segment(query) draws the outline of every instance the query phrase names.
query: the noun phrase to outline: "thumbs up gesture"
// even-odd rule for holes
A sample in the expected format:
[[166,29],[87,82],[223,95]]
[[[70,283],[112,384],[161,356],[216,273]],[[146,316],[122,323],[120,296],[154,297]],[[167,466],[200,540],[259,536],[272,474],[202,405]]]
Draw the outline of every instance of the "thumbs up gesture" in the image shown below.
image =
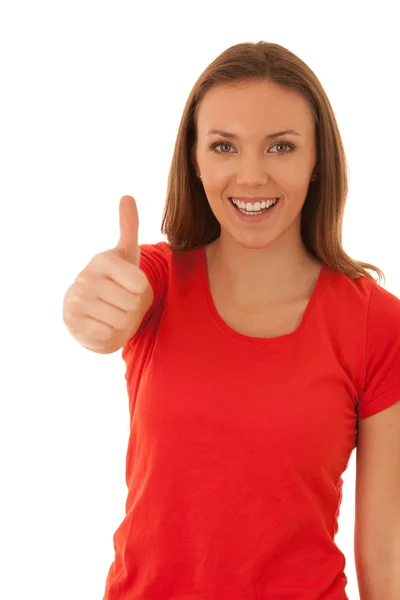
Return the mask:
[[138,242],[139,219],[136,203],[132,196],[123,196],[120,201],[119,210],[120,238],[116,247],[95,255],[84,269],[79,273],[71,287],[66,292],[63,305],[63,319],[70,333],[85,347],[94,351],[106,353],[107,348],[111,348],[110,352],[119,349],[134,333],[153,300],[153,292],[145,273],[139,269],[140,259],[140,250]]

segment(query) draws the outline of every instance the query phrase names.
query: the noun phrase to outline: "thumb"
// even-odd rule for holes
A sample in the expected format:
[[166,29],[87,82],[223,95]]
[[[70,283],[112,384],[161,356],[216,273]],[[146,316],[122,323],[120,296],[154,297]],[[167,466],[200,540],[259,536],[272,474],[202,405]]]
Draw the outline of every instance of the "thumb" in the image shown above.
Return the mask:
[[117,250],[121,258],[138,267],[140,262],[140,250],[138,242],[138,235],[139,221],[138,212],[135,200],[132,196],[123,196],[120,201],[119,208],[120,238],[116,247]]

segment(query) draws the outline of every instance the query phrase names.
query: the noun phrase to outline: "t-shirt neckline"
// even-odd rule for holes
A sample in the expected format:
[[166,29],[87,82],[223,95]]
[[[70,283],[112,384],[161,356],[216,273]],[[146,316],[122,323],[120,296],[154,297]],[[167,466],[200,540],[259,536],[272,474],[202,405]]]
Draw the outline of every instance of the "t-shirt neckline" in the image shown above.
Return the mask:
[[209,310],[213,319],[226,333],[240,341],[244,342],[270,345],[286,343],[300,336],[307,325],[314,311],[315,306],[324,288],[330,272],[328,267],[323,261],[318,278],[299,325],[293,332],[280,336],[269,338],[263,338],[245,335],[231,328],[222,318],[219,314],[214,303],[209,284],[207,259],[206,252],[206,246],[201,246],[199,254],[201,269],[200,267],[203,292]]

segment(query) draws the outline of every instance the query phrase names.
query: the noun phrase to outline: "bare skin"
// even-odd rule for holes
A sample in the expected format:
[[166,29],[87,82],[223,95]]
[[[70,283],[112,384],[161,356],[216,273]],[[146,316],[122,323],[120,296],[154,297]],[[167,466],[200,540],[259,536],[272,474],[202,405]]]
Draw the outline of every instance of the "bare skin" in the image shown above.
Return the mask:
[[[295,92],[265,81],[252,81],[234,85],[217,85],[208,91],[199,106],[196,143],[194,158],[197,173],[202,176],[202,181],[211,209],[221,225],[221,236],[206,248],[210,287],[217,307],[226,312],[228,304],[236,312],[232,322],[254,316],[259,320],[264,315],[271,315],[271,310],[291,312],[291,322],[298,322],[317,281],[322,263],[309,254],[302,241],[300,232],[301,212],[316,163],[315,127],[310,108],[305,100]],[[247,223],[237,219],[228,197],[281,197],[274,216],[258,223]],[[268,134],[291,128],[301,135],[285,134],[273,139],[265,139]],[[236,134],[235,138],[209,133],[210,128]],[[213,149],[209,146],[219,141],[223,144]],[[287,143],[295,144],[292,151]]]
[[274,305],[267,305],[265,301],[261,303],[258,295],[252,303],[249,293],[245,290],[242,296],[248,303],[240,303],[233,297],[232,288],[228,284],[226,275],[210,258],[210,245],[206,249],[208,272],[208,276],[210,291],[216,309],[223,321],[236,331],[244,335],[262,338],[271,338],[286,335],[293,332],[299,327],[320,273],[320,263],[311,263],[309,272],[302,271],[303,278],[294,296],[287,296],[281,300],[277,300]]

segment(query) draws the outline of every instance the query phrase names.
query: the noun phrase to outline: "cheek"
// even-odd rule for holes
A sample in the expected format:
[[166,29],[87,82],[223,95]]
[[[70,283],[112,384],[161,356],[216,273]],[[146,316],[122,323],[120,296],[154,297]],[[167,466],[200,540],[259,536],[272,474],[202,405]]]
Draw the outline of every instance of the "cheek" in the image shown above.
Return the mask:
[[303,193],[308,187],[307,170],[288,164],[276,171],[270,170],[269,175],[270,179],[274,181],[277,185],[280,188],[289,195],[303,194]]
[[226,165],[220,165],[210,161],[209,164],[203,164],[202,175],[203,185],[208,193],[214,193],[219,194],[225,187],[231,183],[233,174],[232,169],[227,168]]

